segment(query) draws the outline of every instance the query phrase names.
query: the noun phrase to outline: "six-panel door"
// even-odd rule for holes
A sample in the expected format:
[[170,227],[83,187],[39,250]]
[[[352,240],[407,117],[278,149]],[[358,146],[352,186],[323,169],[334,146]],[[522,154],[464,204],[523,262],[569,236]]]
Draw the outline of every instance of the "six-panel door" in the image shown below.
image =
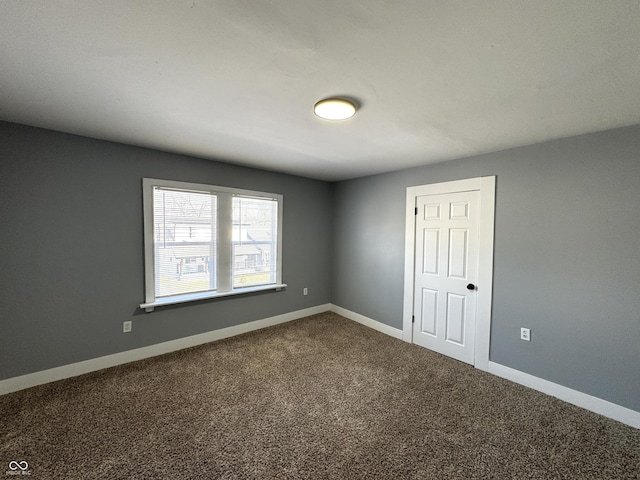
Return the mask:
[[478,263],[479,191],[470,191],[449,194],[418,196],[416,200],[415,276],[413,342],[420,345],[470,364],[474,364],[474,351],[476,296],[475,288],[471,289],[477,281]]

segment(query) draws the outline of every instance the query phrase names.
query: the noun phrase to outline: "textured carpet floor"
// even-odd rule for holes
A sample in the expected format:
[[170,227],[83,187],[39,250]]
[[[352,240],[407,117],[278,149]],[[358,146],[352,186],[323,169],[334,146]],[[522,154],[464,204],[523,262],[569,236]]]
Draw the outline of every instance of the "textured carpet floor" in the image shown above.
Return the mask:
[[64,479],[455,479],[640,479],[640,431],[483,372],[427,350],[394,339],[328,312],[230,339],[25,390],[0,397],[0,476],[12,461],[28,461],[31,478]]

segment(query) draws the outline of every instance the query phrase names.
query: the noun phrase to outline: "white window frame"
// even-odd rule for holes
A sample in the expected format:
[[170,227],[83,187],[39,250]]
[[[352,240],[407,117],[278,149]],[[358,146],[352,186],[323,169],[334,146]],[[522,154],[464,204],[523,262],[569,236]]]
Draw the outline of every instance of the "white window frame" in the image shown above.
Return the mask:
[[[143,178],[144,246],[145,272],[145,302],[140,304],[140,308],[148,312],[153,311],[155,307],[268,290],[279,290],[288,286],[282,282],[282,229],[283,195],[277,194],[202,184],[149,178]],[[156,297],[155,284],[155,263],[153,217],[153,187],[160,187],[213,194],[217,195],[217,241],[219,246],[216,261],[218,272],[216,290],[212,291],[189,293],[163,297]],[[276,282],[270,284],[238,288],[233,288],[233,282],[231,277],[233,260],[232,255],[232,200],[234,196],[261,198],[277,201],[277,237]]]

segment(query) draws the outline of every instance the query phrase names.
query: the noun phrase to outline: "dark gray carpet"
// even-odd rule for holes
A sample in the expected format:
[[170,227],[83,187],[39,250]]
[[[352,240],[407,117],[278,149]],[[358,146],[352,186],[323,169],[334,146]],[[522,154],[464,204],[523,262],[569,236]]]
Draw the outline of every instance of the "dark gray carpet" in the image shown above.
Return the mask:
[[31,478],[72,479],[394,479],[639,479],[640,431],[496,377],[427,350],[394,339],[328,312],[230,339],[22,391],[0,397],[2,476],[10,461],[28,461]]

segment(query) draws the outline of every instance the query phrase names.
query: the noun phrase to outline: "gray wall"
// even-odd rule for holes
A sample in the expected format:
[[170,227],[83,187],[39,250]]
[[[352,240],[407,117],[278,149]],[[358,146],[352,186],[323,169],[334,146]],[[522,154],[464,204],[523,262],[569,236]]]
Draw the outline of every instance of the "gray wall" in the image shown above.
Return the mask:
[[[11,377],[200,333],[330,302],[330,282],[332,227],[332,184],[251,169],[12,124],[0,122],[0,379]],[[283,279],[289,286],[285,291],[219,299],[159,309],[147,315],[137,307],[144,301],[142,203],[141,177],[163,178],[279,193],[284,195],[283,248]],[[133,333],[122,334],[122,323],[133,319]],[[309,296],[301,295],[304,286],[309,287]]]
[[[335,246],[332,292],[332,303],[397,328],[402,329],[405,187],[489,175],[497,175],[493,309],[490,360],[501,364],[632,409],[640,412],[640,125],[402,171],[336,183],[334,196]],[[532,342],[518,340],[521,326],[531,327]]]
[[[491,360],[640,412],[640,172],[640,125],[402,171],[332,184],[0,122],[0,379],[111,354],[330,302],[397,328],[401,328],[403,287],[405,188],[409,186],[497,174],[494,286]],[[284,194],[284,280],[290,287],[285,291],[199,302],[142,313],[137,306],[144,299],[141,182],[144,176],[275,192]],[[518,339],[521,325],[533,329],[531,344]],[[123,320],[135,321],[132,334],[121,334]],[[309,286],[309,297],[302,296],[302,287]]]

